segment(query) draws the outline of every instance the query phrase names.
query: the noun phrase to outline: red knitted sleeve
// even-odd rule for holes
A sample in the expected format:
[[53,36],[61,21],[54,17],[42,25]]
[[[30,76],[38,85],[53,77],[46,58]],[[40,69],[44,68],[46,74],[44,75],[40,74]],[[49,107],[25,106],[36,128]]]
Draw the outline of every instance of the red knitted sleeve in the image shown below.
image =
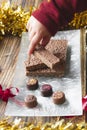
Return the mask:
[[48,3],[46,0],[42,2],[39,8],[39,9],[34,12],[33,13],[32,15],[40,22],[44,25],[51,34],[52,35],[53,35],[59,30],[60,30],[61,27],[67,25],[69,21],[70,22],[71,21],[75,12],[79,12],[83,11],[87,9],[87,0],[48,0]]

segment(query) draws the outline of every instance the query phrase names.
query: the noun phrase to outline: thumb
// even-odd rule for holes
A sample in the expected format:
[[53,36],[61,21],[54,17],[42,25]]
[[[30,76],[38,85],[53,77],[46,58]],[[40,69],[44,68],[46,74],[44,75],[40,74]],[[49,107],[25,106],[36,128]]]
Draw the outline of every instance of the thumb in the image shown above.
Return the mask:
[[46,46],[48,43],[50,39],[50,36],[45,36],[47,37],[44,37],[40,43],[42,46]]

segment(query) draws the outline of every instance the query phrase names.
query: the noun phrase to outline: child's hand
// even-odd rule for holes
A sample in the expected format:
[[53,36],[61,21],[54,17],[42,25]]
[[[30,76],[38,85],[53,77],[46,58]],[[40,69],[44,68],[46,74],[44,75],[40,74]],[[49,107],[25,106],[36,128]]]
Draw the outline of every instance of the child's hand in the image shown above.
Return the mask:
[[28,54],[31,54],[34,50],[37,44],[39,43],[44,46],[47,44],[50,39],[51,35],[50,34],[47,30],[44,25],[43,25],[36,19],[32,16],[31,16],[27,24],[27,28],[29,33],[29,40],[30,42],[29,47]]

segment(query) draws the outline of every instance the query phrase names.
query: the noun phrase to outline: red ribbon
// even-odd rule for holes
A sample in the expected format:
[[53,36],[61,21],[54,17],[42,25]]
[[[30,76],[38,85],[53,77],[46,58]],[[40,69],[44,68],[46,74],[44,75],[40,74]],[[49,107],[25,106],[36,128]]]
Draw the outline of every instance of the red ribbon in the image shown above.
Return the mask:
[[83,110],[87,112],[87,94],[86,96],[82,98],[82,104]]
[[4,90],[2,89],[2,85],[0,85],[0,99],[6,102],[8,101],[8,99],[13,97],[16,96],[19,91],[17,88],[15,88],[17,93],[15,94],[14,95],[11,91],[12,88],[13,90],[13,87],[8,88]]

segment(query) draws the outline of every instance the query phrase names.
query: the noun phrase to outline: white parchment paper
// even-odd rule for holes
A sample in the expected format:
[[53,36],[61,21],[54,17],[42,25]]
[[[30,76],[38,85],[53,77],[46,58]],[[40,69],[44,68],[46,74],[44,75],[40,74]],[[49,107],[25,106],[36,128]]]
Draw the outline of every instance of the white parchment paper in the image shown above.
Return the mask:
[[52,98],[42,97],[40,93],[40,90],[38,89],[34,91],[31,91],[27,90],[26,86],[26,82],[28,78],[28,77],[25,76],[25,72],[24,61],[26,60],[27,56],[28,46],[29,44],[28,37],[27,33],[23,33],[22,37],[20,53],[19,54],[17,65],[14,78],[12,85],[19,88],[19,94],[15,97],[18,101],[23,102],[26,95],[30,94],[34,94],[37,97],[38,105],[36,108],[32,109],[30,109],[24,106],[19,105],[10,99],[8,102],[5,113],[5,115],[14,116],[63,116],[78,115],[82,115],[82,94],[81,75],[81,69],[80,45],[80,30],[72,30],[68,31],[61,31],[56,34],[55,37],[52,38],[57,39],[67,39],[68,41],[68,46],[67,61],[66,72],[65,76],[61,78],[45,77],[37,77],[39,82],[39,86],[40,88],[42,84],[47,83],[53,86],[53,91],[60,90],[58,91],[62,91],[65,93],[66,99],[65,103],[61,105],[56,105],[52,102]]

